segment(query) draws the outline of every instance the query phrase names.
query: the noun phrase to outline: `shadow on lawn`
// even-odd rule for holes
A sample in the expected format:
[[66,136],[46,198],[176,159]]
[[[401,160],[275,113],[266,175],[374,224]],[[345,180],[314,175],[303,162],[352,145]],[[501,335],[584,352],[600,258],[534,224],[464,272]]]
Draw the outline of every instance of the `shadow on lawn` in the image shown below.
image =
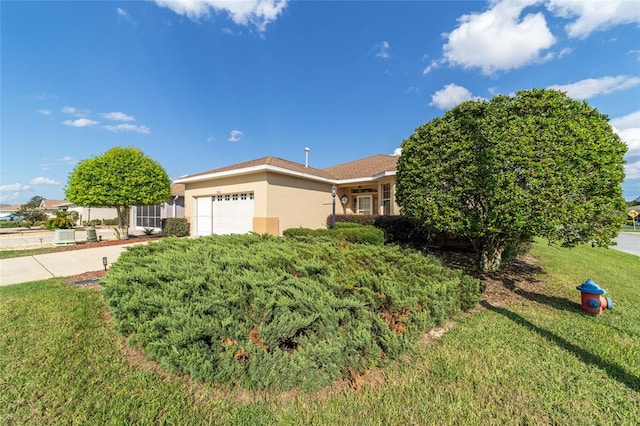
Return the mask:
[[534,332],[562,348],[572,353],[585,363],[605,371],[609,377],[624,385],[634,391],[640,391],[640,378],[633,375],[614,363],[610,362],[605,359],[586,350],[549,331],[539,327],[524,318],[520,315],[506,309],[491,305],[490,303],[484,301],[480,303],[487,309],[502,315],[523,327]]
[[566,298],[547,295],[534,291],[527,290],[521,286],[517,285],[516,281],[507,277],[503,277],[501,280],[504,287],[505,288],[526,299],[534,302],[550,306],[558,310],[570,311],[575,312],[580,310],[580,303]]

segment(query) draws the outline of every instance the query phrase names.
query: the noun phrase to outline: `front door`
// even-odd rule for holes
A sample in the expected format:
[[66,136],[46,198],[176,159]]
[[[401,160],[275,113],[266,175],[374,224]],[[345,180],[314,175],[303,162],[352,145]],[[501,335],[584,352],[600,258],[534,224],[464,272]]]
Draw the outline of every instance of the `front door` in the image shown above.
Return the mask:
[[356,197],[356,214],[368,215],[372,215],[372,195],[361,195]]

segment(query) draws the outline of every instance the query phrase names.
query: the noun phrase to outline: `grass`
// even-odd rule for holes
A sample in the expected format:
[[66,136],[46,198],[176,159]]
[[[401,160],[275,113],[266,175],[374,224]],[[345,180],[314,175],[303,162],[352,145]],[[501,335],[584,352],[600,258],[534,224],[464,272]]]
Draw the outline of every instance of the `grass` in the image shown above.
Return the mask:
[[47,247],[45,248],[40,248],[17,250],[0,250],[0,259],[16,258],[17,257],[32,256],[54,252],[58,249],[55,247]]
[[640,225],[639,225],[634,228],[633,226],[623,226],[620,231],[623,232],[640,232]]
[[[519,291],[522,297],[509,305],[488,304],[476,314],[459,316],[454,327],[437,340],[428,340],[415,353],[381,372],[385,382],[374,386],[364,385],[360,391],[344,390],[314,394],[239,394],[217,387],[193,383],[185,378],[165,375],[129,362],[131,352],[111,327],[101,295],[94,291],[75,288],[58,279],[23,284],[0,288],[0,399],[0,424],[285,424],[365,424],[369,425],[444,424],[640,424],[640,284],[638,280],[640,257],[606,249],[583,246],[571,250],[551,247],[537,242],[531,253],[539,261],[544,290],[537,283]],[[614,309],[594,318],[579,311],[579,292],[574,288],[590,277],[603,287],[616,304]]]

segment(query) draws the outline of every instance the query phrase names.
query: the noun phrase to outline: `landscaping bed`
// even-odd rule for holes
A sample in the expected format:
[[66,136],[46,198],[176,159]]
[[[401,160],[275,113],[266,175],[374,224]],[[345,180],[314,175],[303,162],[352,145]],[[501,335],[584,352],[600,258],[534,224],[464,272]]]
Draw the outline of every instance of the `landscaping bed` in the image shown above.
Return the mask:
[[287,389],[298,387],[308,390],[318,389],[340,379],[349,379],[387,363],[412,349],[425,332],[461,310],[471,309],[479,300],[480,282],[460,272],[445,268],[434,258],[393,246],[373,246],[326,240],[308,242],[248,234],[244,236],[215,236],[192,240],[166,239],[157,244],[136,246],[125,252],[102,279],[105,295],[117,328],[136,346],[172,373],[189,375],[197,381],[231,384],[246,389]]

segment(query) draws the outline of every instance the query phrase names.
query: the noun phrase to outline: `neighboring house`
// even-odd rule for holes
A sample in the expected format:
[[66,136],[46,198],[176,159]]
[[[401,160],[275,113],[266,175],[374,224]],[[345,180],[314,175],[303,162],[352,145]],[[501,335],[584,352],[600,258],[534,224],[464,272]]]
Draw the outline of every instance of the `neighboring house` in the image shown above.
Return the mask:
[[55,217],[56,211],[76,211],[78,214],[78,225],[82,225],[83,222],[99,219],[100,220],[117,218],[117,212],[115,208],[97,207],[86,207],[78,206],[65,200],[54,200],[46,199],[41,201],[40,208],[44,209],[45,213],[50,217]]
[[154,205],[136,206],[132,206],[130,214],[130,228],[141,230],[145,228],[153,228],[157,230],[161,229],[162,219],[169,218],[184,218],[185,210],[185,184],[171,184],[171,197],[165,203]]
[[[253,232],[281,235],[285,229],[297,227],[318,228],[326,227],[327,218],[332,212],[332,205],[335,200],[336,214],[387,215],[399,214],[399,209],[395,201],[395,180],[397,156],[387,155],[376,155],[324,169],[317,169],[298,163],[273,157],[266,157],[180,178],[174,181],[185,185],[185,216],[191,221],[191,236]],[[336,197],[332,197],[332,185],[337,186]]]
[[21,209],[21,205],[2,205],[4,206],[0,206],[0,217],[7,217],[10,215],[14,215]]
[[39,208],[41,209],[50,217],[55,217],[57,211],[67,211],[69,207],[70,203],[66,200],[62,200],[42,199]]

